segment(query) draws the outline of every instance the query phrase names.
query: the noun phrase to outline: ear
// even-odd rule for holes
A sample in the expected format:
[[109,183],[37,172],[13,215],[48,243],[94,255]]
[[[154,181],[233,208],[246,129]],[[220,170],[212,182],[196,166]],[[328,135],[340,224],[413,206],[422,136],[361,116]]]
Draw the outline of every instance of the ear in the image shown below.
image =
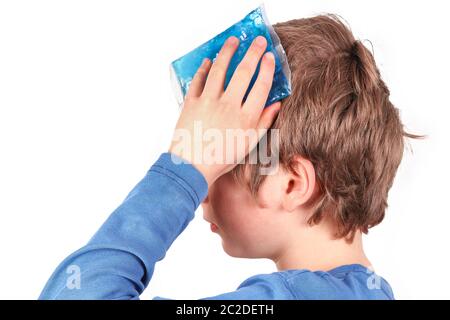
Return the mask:
[[316,185],[315,174],[315,170],[311,161],[300,156],[296,156],[294,159],[292,164],[293,170],[288,170],[285,177],[284,188],[282,199],[282,205],[285,210],[291,212],[300,206],[305,205],[308,201],[312,199]]

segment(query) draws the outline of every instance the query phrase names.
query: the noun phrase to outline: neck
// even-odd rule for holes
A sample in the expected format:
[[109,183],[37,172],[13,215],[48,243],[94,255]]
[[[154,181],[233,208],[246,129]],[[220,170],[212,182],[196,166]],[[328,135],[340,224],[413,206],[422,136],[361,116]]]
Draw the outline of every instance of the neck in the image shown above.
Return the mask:
[[353,264],[360,264],[367,267],[371,267],[371,263],[367,258],[364,252],[362,242],[362,234],[358,231],[355,235],[353,242],[349,243],[344,239],[333,239],[330,235],[330,233],[323,230],[323,226],[318,225],[306,227],[304,231],[297,232],[287,239],[285,246],[277,253],[276,257],[272,259],[275,263],[278,271],[293,269],[307,269],[313,271],[327,271],[342,265]]

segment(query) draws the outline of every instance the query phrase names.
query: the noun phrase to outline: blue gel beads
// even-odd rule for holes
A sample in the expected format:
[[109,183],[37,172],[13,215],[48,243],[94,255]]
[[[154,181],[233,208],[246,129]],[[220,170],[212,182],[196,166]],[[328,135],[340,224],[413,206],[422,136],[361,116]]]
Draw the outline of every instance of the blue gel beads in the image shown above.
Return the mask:
[[[265,107],[290,95],[291,93],[291,74],[284,49],[282,47],[279,38],[276,34],[265,13],[264,4],[257,8],[245,16],[245,18],[230,27],[226,30],[185,55],[177,59],[171,63],[171,77],[173,88],[180,106],[181,106],[188,91],[191,81],[201,64],[204,58],[208,58],[214,62],[225,41],[231,36],[236,36],[240,41],[239,46],[230,62],[227,72],[224,89],[225,90],[236,68],[244,56],[253,40],[258,36],[264,36],[267,41],[267,45],[266,52],[270,51],[274,54],[275,60],[275,71],[272,86]],[[259,70],[261,61],[260,60],[243,100],[245,101],[257,77]]]

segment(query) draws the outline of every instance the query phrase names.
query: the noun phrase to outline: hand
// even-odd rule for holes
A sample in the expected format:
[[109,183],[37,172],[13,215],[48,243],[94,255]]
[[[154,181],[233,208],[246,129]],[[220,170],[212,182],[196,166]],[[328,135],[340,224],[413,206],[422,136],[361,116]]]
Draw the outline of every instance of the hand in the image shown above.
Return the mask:
[[[242,101],[259,62],[267,46],[267,40],[259,35],[253,42],[235,71],[225,91],[224,87],[227,69],[232,58],[239,44],[239,39],[233,36],[227,39],[213,64],[209,59],[205,59],[193,79],[186,95],[183,108],[177,124],[169,151],[194,165],[204,176],[210,186],[218,177],[234,168],[257,144],[259,140],[271,125],[282,103],[277,102],[264,109],[272,84],[275,65],[274,55],[270,52],[264,54],[256,81],[245,102]],[[245,139],[244,148],[234,148],[235,140],[227,138],[227,133],[236,133],[239,137],[239,130],[249,130],[257,135],[249,134]],[[209,145],[204,141],[206,137],[215,139]],[[202,136],[198,137],[199,126]],[[234,161],[225,161],[230,158]]]

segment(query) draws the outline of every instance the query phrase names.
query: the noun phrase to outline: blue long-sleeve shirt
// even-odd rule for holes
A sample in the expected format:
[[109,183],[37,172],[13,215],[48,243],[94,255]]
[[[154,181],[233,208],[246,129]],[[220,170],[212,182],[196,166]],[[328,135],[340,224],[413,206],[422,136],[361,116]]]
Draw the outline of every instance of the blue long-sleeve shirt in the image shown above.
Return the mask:
[[[51,276],[38,299],[137,299],[150,282],[156,262],[163,259],[172,243],[194,217],[194,212],[207,195],[208,185],[202,174],[189,163],[179,163],[181,159],[169,153],[163,153],[150,169],[142,180],[136,185],[123,202],[110,216],[86,245],[69,256],[60,264]],[[349,264],[327,271],[291,270],[255,275],[242,282],[235,291],[221,294],[203,299],[394,299],[393,293],[388,283],[381,277],[359,264]],[[177,163],[173,162],[171,157],[178,159]],[[154,299],[165,299],[160,296]]]

